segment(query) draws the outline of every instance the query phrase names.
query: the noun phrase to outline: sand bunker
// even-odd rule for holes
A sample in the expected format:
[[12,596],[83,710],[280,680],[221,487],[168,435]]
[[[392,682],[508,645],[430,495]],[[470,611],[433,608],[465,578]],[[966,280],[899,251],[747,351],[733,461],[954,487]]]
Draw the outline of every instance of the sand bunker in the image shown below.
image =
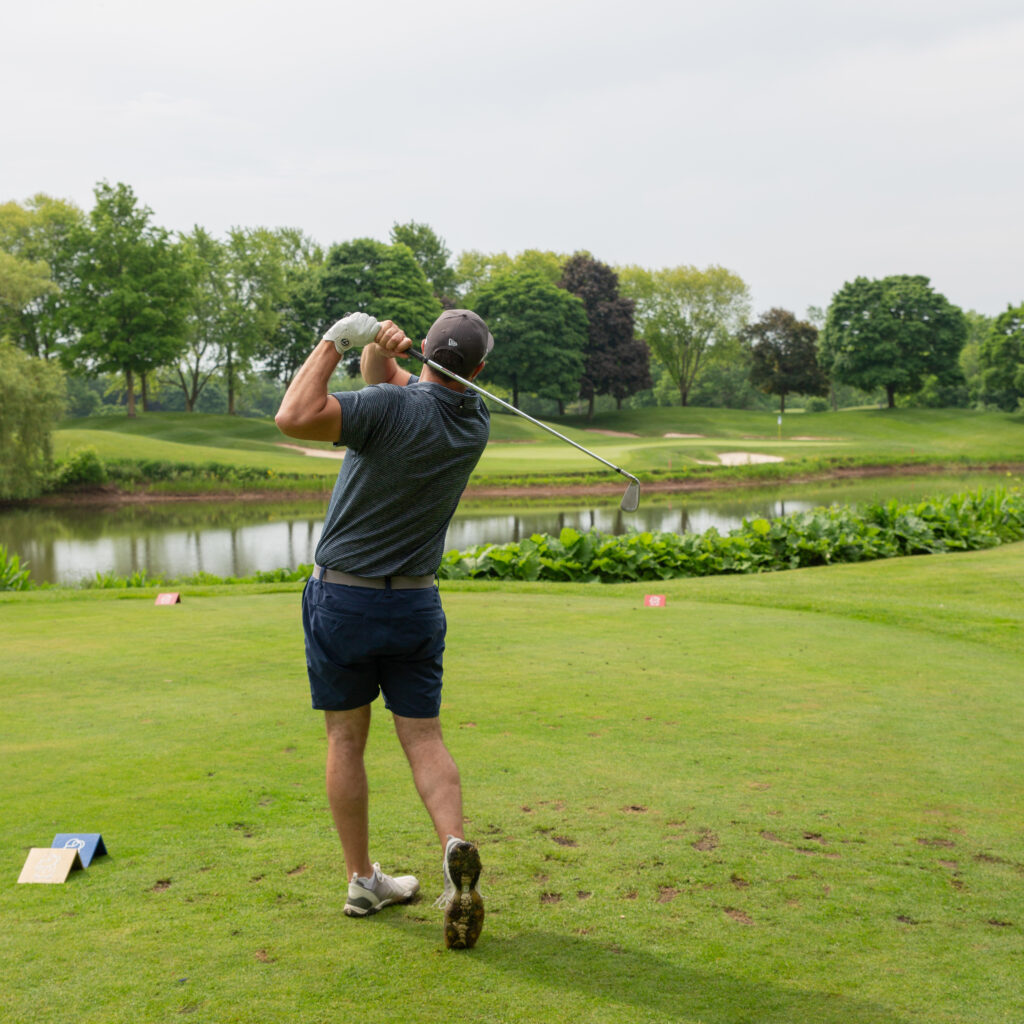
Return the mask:
[[769,463],[784,462],[783,458],[778,456],[746,452],[728,452],[719,454],[716,461],[697,460],[699,464],[708,465],[715,465],[736,466]]
[[688,438],[700,438],[705,436],[705,435],[694,433],[679,433],[671,432],[661,435],[665,438],[687,439]]
[[335,459],[340,459],[344,457],[344,449],[342,448],[328,450],[284,443],[278,443],[278,446],[297,451],[309,456],[330,458]]

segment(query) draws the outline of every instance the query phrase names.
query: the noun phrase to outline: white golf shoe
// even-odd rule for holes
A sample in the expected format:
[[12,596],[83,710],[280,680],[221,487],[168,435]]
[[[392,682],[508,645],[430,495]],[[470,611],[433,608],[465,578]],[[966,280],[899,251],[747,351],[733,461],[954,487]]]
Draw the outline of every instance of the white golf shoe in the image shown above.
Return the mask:
[[373,863],[374,873],[372,878],[366,879],[353,874],[348,887],[348,895],[344,910],[345,915],[358,917],[372,915],[386,905],[409,901],[419,890],[418,880],[412,875],[393,877],[381,872],[379,863]]

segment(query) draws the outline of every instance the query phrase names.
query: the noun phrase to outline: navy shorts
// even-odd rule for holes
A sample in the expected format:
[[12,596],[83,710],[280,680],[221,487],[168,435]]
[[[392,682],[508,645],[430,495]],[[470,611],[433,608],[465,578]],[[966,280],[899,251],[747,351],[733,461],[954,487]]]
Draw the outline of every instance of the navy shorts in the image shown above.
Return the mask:
[[446,621],[437,587],[410,590],[374,589],[327,583],[311,577],[306,583],[302,602],[306,657],[313,709],[327,710],[349,710],[369,704],[382,692],[387,709],[400,716],[414,718],[436,718],[440,710]]

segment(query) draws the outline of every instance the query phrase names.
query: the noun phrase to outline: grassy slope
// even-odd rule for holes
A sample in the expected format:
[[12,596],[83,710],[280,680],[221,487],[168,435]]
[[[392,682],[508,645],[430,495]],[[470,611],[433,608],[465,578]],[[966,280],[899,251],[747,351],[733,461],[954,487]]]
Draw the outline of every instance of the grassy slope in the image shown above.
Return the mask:
[[57,592],[0,596],[4,794],[2,863],[12,884],[30,845],[46,845],[57,830],[102,830],[112,855],[61,887],[7,885],[0,890],[0,953],[9,967],[0,991],[0,1018],[114,1023],[177,1018],[229,1021],[530,1021],[875,1024],[983,1024],[1022,1019],[1019,967],[1024,947],[1021,748],[1024,544],[986,552],[747,577],[665,582],[666,609],[642,609],[643,586],[454,584],[445,588],[450,631],[445,711],[446,734],[466,777],[468,814],[485,859],[489,919],[479,949],[468,955],[444,954],[432,898],[439,886],[434,846],[385,716],[377,716],[369,750],[376,856],[391,870],[420,873],[425,899],[360,923],[341,916],[343,878],[321,788],[322,726],[306,704],[295,588],[198,589],[175,608],[153,608],[152,595]]
[[[582,429],[587,421],[571,420],[557,428],[610,461],[632,471],[693,469],[702,461],[715,461],[720,453],[737,450],[781,456],[788,464],[836,456],[861,460],[973,460],[980,463],[1024,460],[1024,417],[962,410],[870,410],[786,416],[780,441],[774,414],[714,409],[652,409],[594,418],[593,430]],[[133,422],[119,418],[68,421],[54,435],[57,455],[91,444],[105,457],[155,458],[191,462],[217,461],[327,477],[337,473],[336,460],[310,457],[281,446],[285,441],[271,421],[182,414],[148,414]],[[604,472],[597,463],[516,416],[494,415],[491,444],[481,460],[476,477]],[[640,434],[640,438],[614,437],[593,431],[600,429]],[[693,438],[664,438],[667,432],[705,435]]]

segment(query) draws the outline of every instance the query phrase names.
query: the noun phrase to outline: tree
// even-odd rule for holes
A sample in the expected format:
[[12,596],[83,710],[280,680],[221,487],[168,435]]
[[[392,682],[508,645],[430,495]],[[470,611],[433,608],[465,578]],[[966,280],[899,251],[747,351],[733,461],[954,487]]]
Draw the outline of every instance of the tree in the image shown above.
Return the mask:
[[0,499],[23,499],[37,496],[42,491],[52,463],[52,428],[63,414],[66,397],[64,377],[59,365],[29,355],[15,347],[10,341],[0,340]]
[[687,405],[690,392],[716,347],[724,346],[742,329],[749,311],[748,288],[741,278],[722,267],[712,266],[703,271],[691,265],[652,271],[632,265],[620,271],[619,277],[624,293],[635,302],[635,315],[642,339],[656,355],[678,388],[682,406]]
[[5,309],[0,309],[0,333],[6,333],[24,350],[43,358],[52,358],[65,339],[65,320],[63,309],[68,289],[74,285],[72,270],[74,253],[71,243],[72,232],[84,222],[84,213],[76,205],[39,193],[23,205],[11,201],[0,206],[0,278],[7,278],[9,286],[0,285],[0,291],[6,295]]
[[267,228],[236,228],[230,230],[226,243],[226,266],[227,296],[225,316],[227,330],[222,334],[220,344],[221,362],[227,387],[229,415],[234,415],[239,376],[249,369],[254,358],[271,345],[279,324],[279,308],[283,304],[286,284],[285,261],[285,239],[281,233]]
[[472,298],[478,288],[494,277],[507,272],[532,272],[540,274],[553,284],[558,284],[568,257],[551,251],[528,249],[512,257],[504,252],[486,254],[477,250],[471,250],[461,253],[456,262],[457,289],[468,305],[472,305]]
[[430,284],[434,295],[444,308],[452,308],[456,305],[455,296],[456,274],[450,263],[451,253],[444,241],[426,224],[411,221],[405,224],[394,223],[389,234],[392,245],[403,244],[410,249]]
[[967,327],[967,338],[958,360],[965,383],[967,406],[982,402],[982,369],[980,359],[981,346],[986,341],[995,322],[995,318],[968,309],[964,314]]
[[833,379],[868,391],[884,387],[890,409],[894,407],[896,394],[909,394],[921,389],[924,378],[931,373],[942,383],[959,380],[958,356],[967,336],[967,325],[961,311],[932,289],[926,276],[897,275],[875,280],[859,277],[847,283],[832,297],[820,343],[819,358],[822,366]]
[[261,353],[267,368],[275,379],[287,385],[306,359],[319,337],[318,332],[324,326],[320,278],[324,264],[324,254],[319,245],[298,230],[285,229],[278,232],[282,242],[284,257],[284,289],[277,308],[278,317],[275,329]]
[[543,398],[565,402],[578,394],[588,335],[588,324],[585,309],[580,299],[555,285],[540,273],[508,271],[497,275],[484,284],[474,293],[473,308],[485,321],[496,343],[487,365],[487,378],[512,390],[512,405],[519,406],[520,392],[532,392]]
[[652,386],[649,365],[649,351],[644,343],[634,338],[633,301],[619,294],[618,276],[612,268],[594,259],[587,253],[576,253],[565,265],[559,286],[580,298],[583,303],[588,322],[588,340],[585,352],[585,363],[580,385],[579,397],[588,400],[588,418],[593,416],[595,395],[613,395],[619,408],[623,399]]
[[16,322],[23,308],[38,299],[57,290],[51,279],[48,265],[43,261],[30,261],[0,250],[0,324],[6,326],[12,319]]
[[1017,307],[1010,307],[996,319],[978,352],[981,381],[980,397],[982,402],[996,405],[1005,411],[1016,411],[1024,398],[1024,304]]
[[[353,310],[366,312],[380,320],[392,319],[412,338],[423,338],[442,309],[423,271],[406,244],[388,245],[365,238],[334,245],[328,252],[320,279],[320,305],[323,329]],[[345,361],[347,366],[359,365],[357,351]]]
[[787,394],[793,393],[814,396],[826,396],[829,392],[829,380],[818,364],[817,355],[818,329],[808,322],[798,320],[792,312],[774,307],[766,313],[755,323],[744,329],[743,338],[751,347],[750,381],[753,385],[767,394],[779,395],[780,401],[779,413],[785,412],[785,401]]
[[129,416],[135,416],[135,378],[172,362],[181,350],[187,286],[183,254],[171,241],[166,230],[151,225],[152,210],[139,204],[130,186],[101,183],[95,189],[96,202],[85,224],[73,229],[71,243],[75,253],[73,271],[78,285],[67,293],[66,319],[80,331],[80,337],[62,353],[71,366],[84,361],[97,371],[119,371],[125,378]]
[[185,411],[193,412],[205,388],[222,364],[221,353],[225,346],[225,334],[229,329],[227,316],[228,290],[227,267],[228,257],[226,246],[197,225],[191,233],[182,237],[181,242],[189,286],[184,325],[185,348],[164,379],[166,383],[180,387],[184,397]]

